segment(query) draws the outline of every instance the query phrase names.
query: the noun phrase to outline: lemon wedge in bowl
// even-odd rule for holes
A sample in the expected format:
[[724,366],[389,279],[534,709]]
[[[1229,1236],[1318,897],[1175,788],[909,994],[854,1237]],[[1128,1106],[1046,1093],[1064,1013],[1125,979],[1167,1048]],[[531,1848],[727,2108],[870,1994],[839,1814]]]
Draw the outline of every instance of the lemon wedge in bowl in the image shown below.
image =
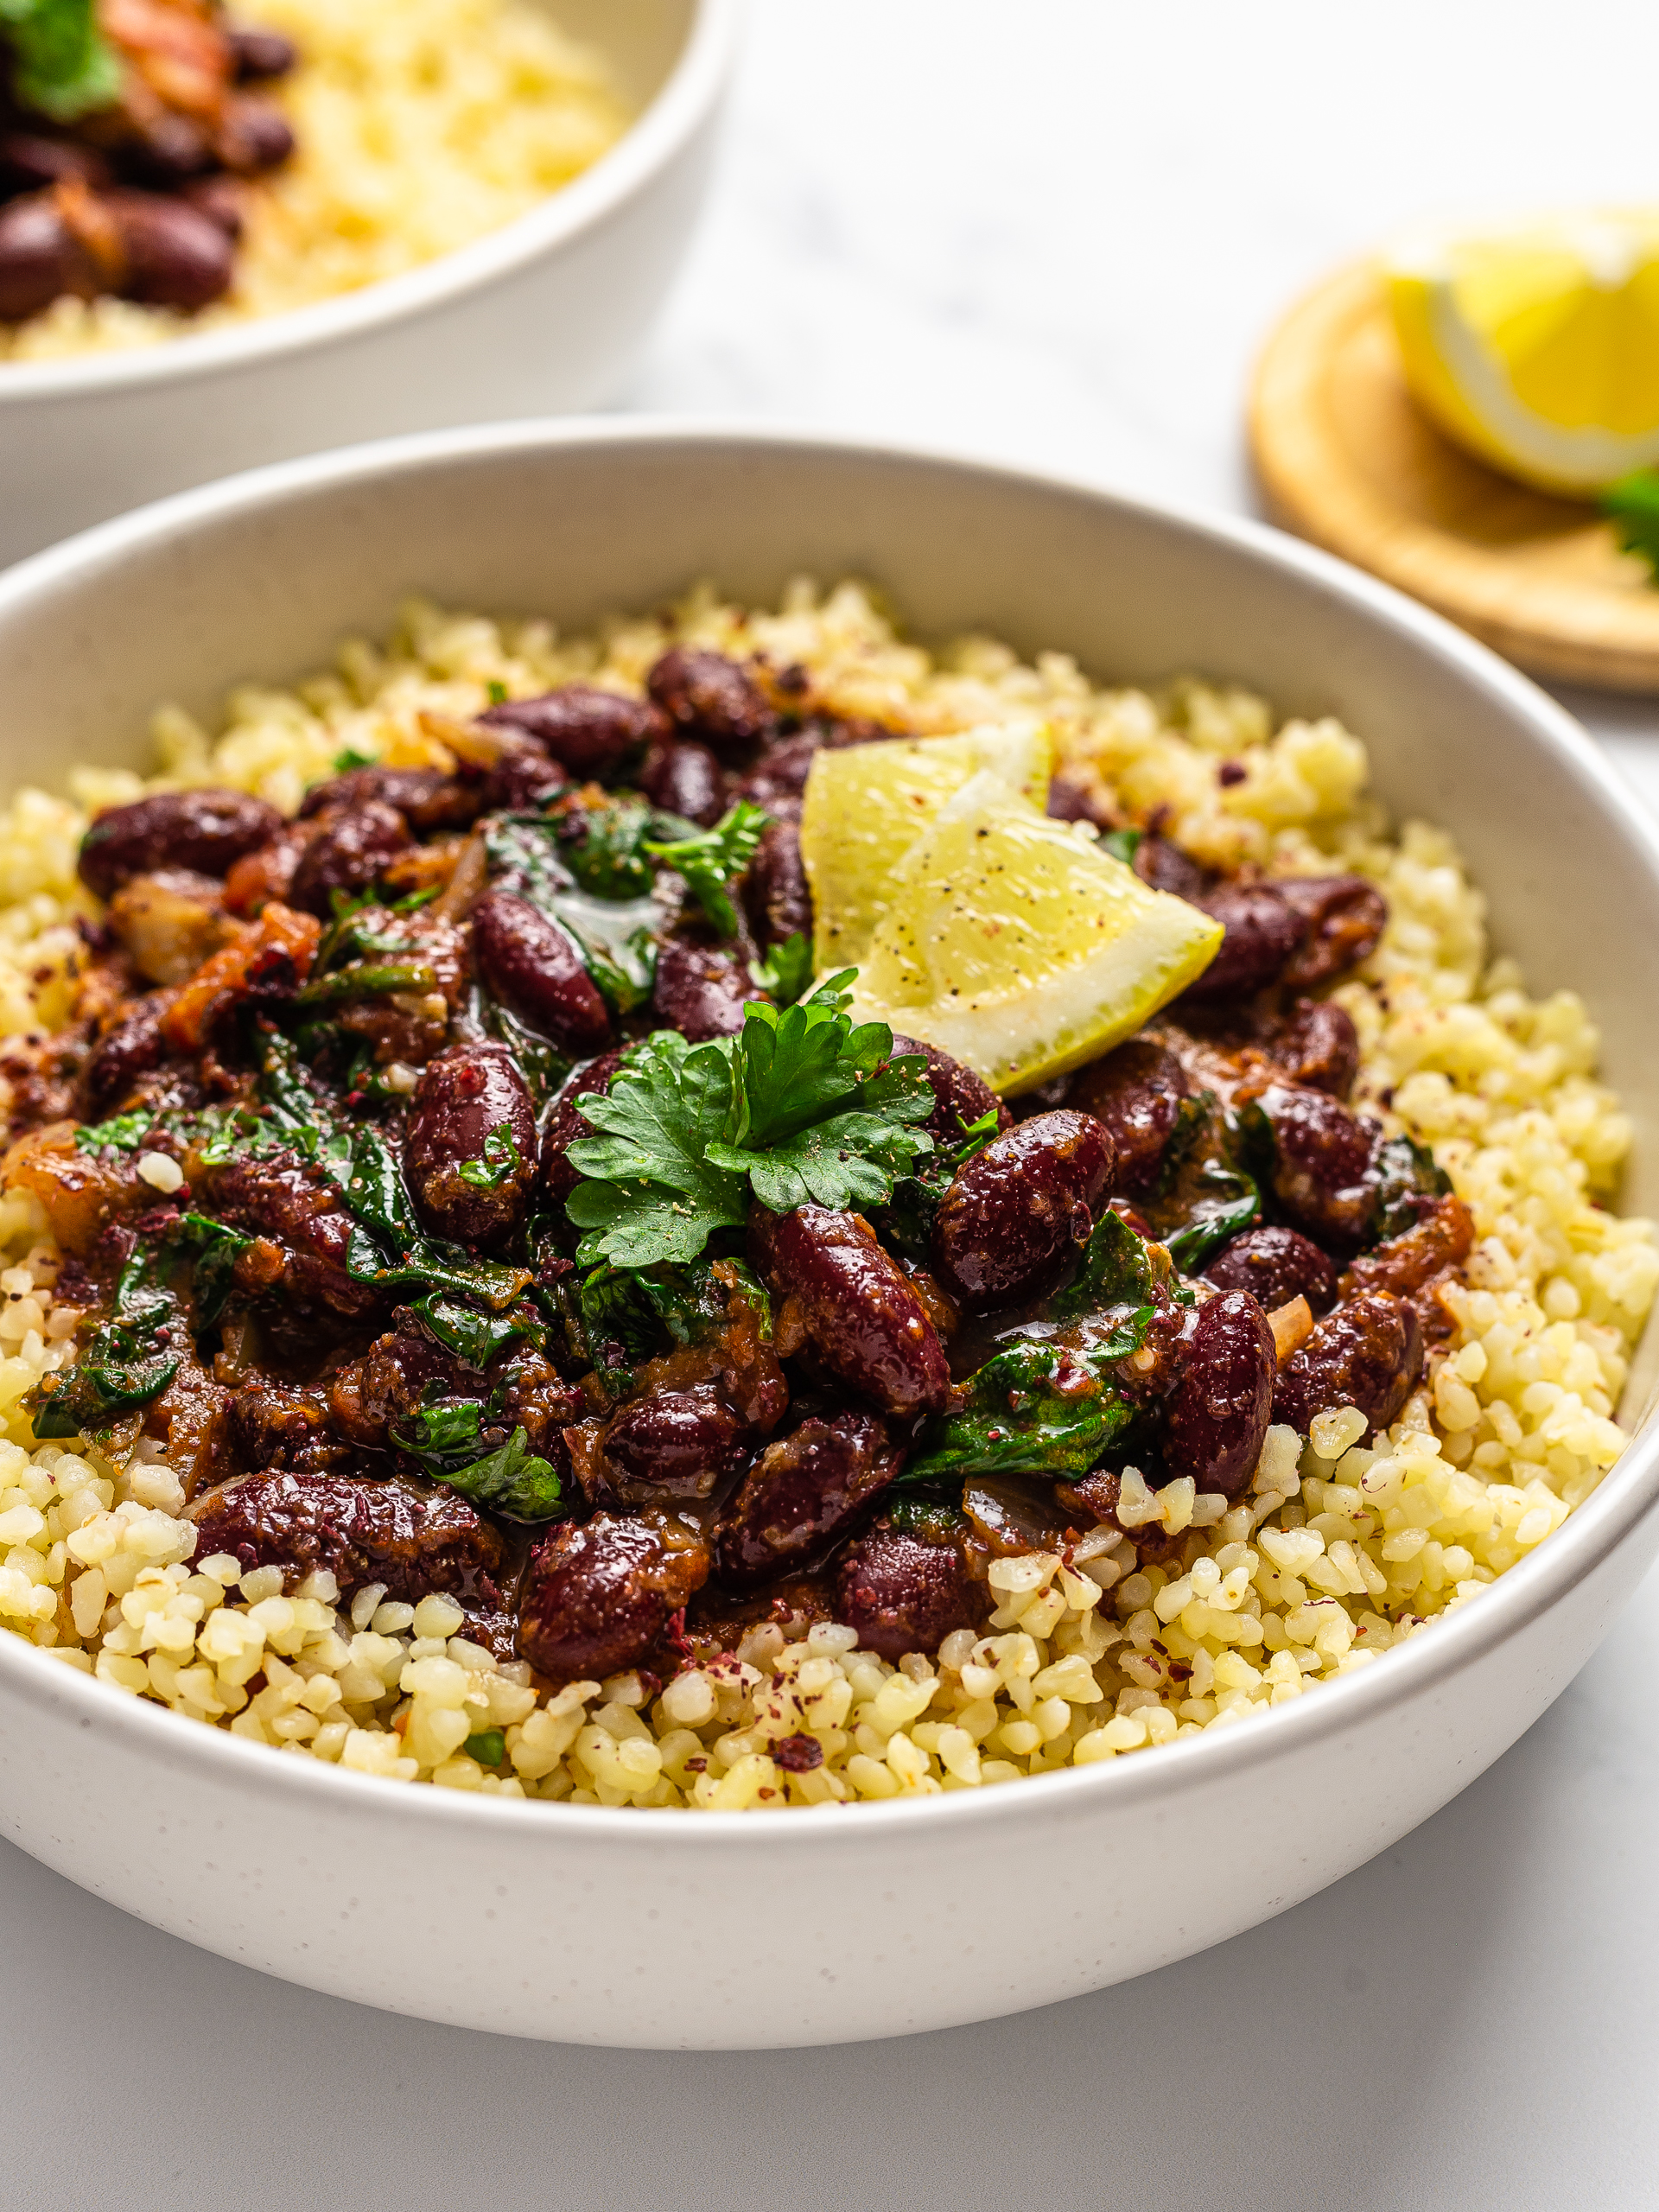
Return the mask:
[[818,752],[813,759],[804,797],[800,831],[802,857],[817,915],[813,953],[819,973],[856,963],[863,958],[890,898],[894,870],[944,805],[976,776],[987,773],[1006,795],[1022,795],[1039,813],[1046,804],[1052,763],[1052,742],[1046,725],[1035,718],[982,727],[941,738],[887,741]]
[[1452,438],[1501,471],[1544,489],[1584,496],[1659,460],[1659,209],[1565,215],[1498,232],[1424,232],[1401,243],[1389,257],[1384,272],[1407,382],[1414,397]]
[[1084,826],[1051,820],[984,771],[959,790],[899,863],[853,993],[855,1019],[875,1020],[950,1052],[1004,1095],[1027,1090],[1090,1061],[1134,1032],[1204,971],[1221,943],[1222,925],[1192,904],[1152,888],[1103,849]]

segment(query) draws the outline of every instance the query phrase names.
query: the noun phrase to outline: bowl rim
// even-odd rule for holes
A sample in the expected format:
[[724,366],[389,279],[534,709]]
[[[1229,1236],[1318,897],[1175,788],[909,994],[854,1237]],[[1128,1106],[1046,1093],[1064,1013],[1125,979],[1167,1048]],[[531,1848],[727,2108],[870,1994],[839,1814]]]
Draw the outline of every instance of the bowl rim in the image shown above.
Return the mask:
[[596,229],[644,192],[696,136],[725,92],[740,52],[747,0],[690,0],[690,14],[682,49],[656,93],[597,162],[512,220],[417,267],[353,290],[267,316],[145,346],[44,360],[0,363],[0,409],[39,400],[141,391],[253,368],[306,350],[346,345],[461,300]]
[[[417,433],[275,463],[173,496],[91,529],[0,574],[0,623],[80,579],[97,581],[130,557],[188,537],[199,527],[310,496],[505,454],[527,458],[569,448],[715,454],[838,457],[857,465],[921,469],[1098,504],[1292,576],[1343,603],[1482,690],[1580,785],[1612,836],[1625,839],[1659,881],[1659,828],[1637,806],[1580,724],[1534,683],[1442,617],[1332,555],[1253,518],[1111,489],[1063,473],[967,456],[946,448],[702,417],[569,417]],[[1238,1723],[1157,1746],[1154,1758],[1115,1758],[987,1788],[922,1797],[784,1808],[781,1821],[743,1812],[704,1812],[671,1822],[679,1848],[817,1851],[841,1815],[835,1834],[880,1840],[898,1821],[923,1838],[938,1823],[995,1825],[1164,1795],[1173,1801],[1226,1781],[1242,1762],[1287,1759],[1357,1730],[1379,1712],[1418,1700],[1519,1633],[1594,1572],[1659,1506],[1659,1420],[1648,1420],[1592,1492],[1553,1534],[1481,1594],[1370,1664]],[[66,1704],[81,1728],[123,1732],[132,1751],[327,1815],[350,1812],[519,1837],[542,1821],[550,1848],[572,1821],[585,1840],[657,1852],[666,1830],[639,1809],[519,1800],[387,1780],[305,1758],[287,1758],[102,1682],[7,1630],[0,1633],[0,1690]]]

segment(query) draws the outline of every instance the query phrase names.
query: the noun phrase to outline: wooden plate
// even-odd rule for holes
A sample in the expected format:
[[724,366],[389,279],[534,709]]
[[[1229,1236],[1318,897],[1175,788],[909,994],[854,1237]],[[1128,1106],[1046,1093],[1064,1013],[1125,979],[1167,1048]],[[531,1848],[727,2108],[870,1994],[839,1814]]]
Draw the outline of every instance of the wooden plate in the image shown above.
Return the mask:
[[1427,602],[1530,671],[1628,692],[1659,692],[1659,595],[1643,562],[1623,552],[1592,505],[1533,492],[1493,473],[1446,441],[1416,408],[1406,391],[1381,280],[1370,264],[1338,273],[1300,302],[1273,334],[1258,366],[1249,412],[1252,454],[1274,518]]

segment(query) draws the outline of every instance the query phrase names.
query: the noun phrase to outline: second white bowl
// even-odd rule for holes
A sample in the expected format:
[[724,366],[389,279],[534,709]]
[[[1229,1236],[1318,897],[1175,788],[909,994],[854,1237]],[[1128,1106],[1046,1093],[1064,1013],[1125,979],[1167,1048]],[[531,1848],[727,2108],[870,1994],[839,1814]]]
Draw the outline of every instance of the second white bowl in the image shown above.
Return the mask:
[[743,0],[543,0],[562,26],[601,51],[638,118],[608,154],[582,175],[515,222],[410,274],[306,308],[137,350],[0,366],[0,567],[104,518],[235,471],[359,439],[448,424],[571,411],[610,400],[639,348],[677,267],[706,190],[721,103],[740,42]]

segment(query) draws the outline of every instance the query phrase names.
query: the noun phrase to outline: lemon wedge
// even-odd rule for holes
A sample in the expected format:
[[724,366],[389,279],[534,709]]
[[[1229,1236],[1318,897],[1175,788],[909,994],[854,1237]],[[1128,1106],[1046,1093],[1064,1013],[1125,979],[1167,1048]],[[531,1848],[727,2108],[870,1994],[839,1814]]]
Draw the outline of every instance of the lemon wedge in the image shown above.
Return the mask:
[[1129,1035],[1204,971],[1220,944],[1223,925],[1184,900],[1154,890],[1103,850],[1084,827],[1051,820],[983,771],[941,808],[934,824],[899,861],[854,993],[855,1018],[876,1020],[952,1053],[1001,1093],[1015,1094],[1084,1064]]
[[1039,811],[1045,806],[1052,764],[1052,742],[1046,724],[1034,719],[985,726],[942,738],[888,741],[818,752],[813,759],[804,797],[800,833],[802,855],[817,917],[814,951],[819,973],[861,961],[889,899],[894,869],[947,803],[977,775],[988,773],[1006,794],[1020,794]]
[[1500,233],[1427,233],[1402,242],[1388,258],[1384,274],[1407,381],[1414,397],[1454,441],[1510,475],[1551,491],[1589,493],[1659,460],[1659,209],[1563,216]]

